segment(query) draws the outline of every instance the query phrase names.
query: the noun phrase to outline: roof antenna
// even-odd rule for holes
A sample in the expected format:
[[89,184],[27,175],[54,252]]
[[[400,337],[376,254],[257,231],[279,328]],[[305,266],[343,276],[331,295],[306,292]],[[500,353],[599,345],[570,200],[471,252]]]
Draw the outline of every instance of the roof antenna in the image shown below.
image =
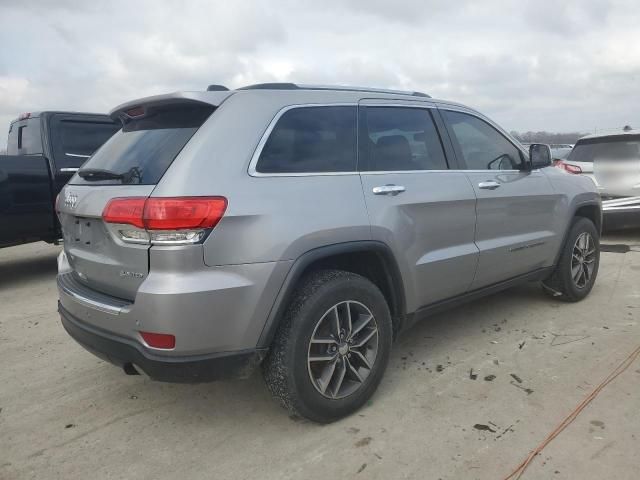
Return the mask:
[[623,131],[626,132],[628,132],[632,130],[632,127],[630,125],[626,125],[623,127]]
[[230,89],[222,85],[212,84],[207,87],[206,91],[227,91]]

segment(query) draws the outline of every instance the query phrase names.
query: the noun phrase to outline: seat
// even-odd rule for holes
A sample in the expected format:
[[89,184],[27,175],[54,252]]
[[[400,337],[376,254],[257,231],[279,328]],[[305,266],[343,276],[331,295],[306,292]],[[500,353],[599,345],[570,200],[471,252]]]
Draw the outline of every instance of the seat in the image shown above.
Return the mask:
[[384,136],[378,139],[375,149],[373,170],[380,171],[415,170],[420,169],[412,159],[412,152],[408,140],[403,135],[392,135],[388,136]]

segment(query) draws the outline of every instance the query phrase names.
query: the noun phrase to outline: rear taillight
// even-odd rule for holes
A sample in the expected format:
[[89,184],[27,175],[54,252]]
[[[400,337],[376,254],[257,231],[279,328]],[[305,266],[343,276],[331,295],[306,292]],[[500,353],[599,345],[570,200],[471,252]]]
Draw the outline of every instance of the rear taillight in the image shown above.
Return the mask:
[[225,197],[178,197],[176,198],[148,198],[145,204],[143,216],[145,228],[149,230],[175,230],[182,229],[213,228],[221,219],[226,209],[227,203]]
[[123,225],[131,225],[141,230],[121,228],[118,232],[123,241],[138,243],[149,241],[160,244],[187,244],[196,243],[203,239],[207,231],[215,227],[224,215],[227,205],[227,200],[223,197],[161,197],[157,198],[135,197],[125,197],[111,199],[103,211],[103,219],[106,223]]
[[557,160],[554,166],[558,168],[560,168],[570,173],[575,174],[580,174],[583,172],[582,171],[581,167],[575,165],[569,164],[561,160]]
[[129,197],[127,198],[115,198],[109,201],[102,214],[103,219],[106,223],[123,224],[132,225],[141,228],[145,228],[143,221],[143,213],[145,204],[147,197]]

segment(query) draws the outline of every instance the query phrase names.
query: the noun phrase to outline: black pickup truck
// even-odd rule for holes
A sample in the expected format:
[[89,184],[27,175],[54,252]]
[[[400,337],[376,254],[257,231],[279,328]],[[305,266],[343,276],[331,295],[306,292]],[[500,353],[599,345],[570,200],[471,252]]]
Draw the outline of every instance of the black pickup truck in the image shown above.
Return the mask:
[[23,114],[10,125],[7,146],[7,155],[0,155],[0,248],[41,240],[55,244],[61,237],[59,224],[55,211],[55,198],[64,185],[93,152],[114,134],[120,127],[106,115],[83,113],[49,111]]

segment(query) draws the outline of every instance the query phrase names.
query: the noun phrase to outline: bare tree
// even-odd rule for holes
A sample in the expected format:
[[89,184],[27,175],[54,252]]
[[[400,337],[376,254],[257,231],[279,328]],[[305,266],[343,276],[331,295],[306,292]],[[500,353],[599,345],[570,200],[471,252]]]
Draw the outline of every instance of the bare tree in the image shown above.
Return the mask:
[[566,144],[573,144],[580,138],[588,134],[587,133],[577,132],[556,133],[554,132],[540,131],[536,132],[530,131],[524,132],[510,131],[511,135],[521,142],[526,143]]

